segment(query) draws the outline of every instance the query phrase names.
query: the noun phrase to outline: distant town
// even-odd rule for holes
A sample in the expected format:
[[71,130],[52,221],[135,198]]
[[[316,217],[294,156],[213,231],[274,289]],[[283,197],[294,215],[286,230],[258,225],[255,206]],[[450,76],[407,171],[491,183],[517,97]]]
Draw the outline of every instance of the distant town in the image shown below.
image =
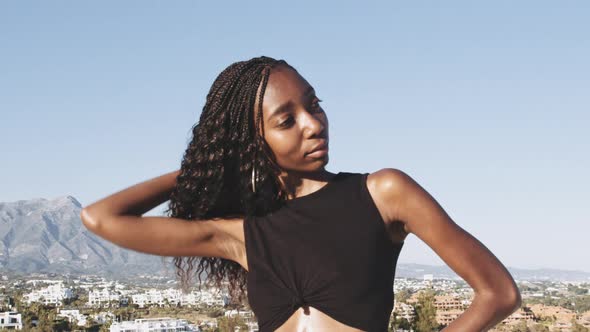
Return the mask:
[[[49,331],[173,332],[180,331],[258,331],[257,321],[247,302],[232,304],[224,286],[220,289],[196,285],[190,292],[183,294],[174,275],[174,267],[162,257],[148,255],[119,247],[94,235],[83,226],[79,217],[82,206],[74,197],[68,195],[49,200],[42,198],[12,202],[0,202],[0,234],[3,238],[0,254],[0,330]],[[519,286],[523,299],[521,308],[496,327],[492,331],[590,331],[590,273],[582,271],[570,271],[554,269],[527,269],[507,267]],[[391,315],[389,331],[435,331],[441,329],[459,316],[470,304],[473,298],[472,289],[447,266],[399,263],[396,267],[394,308]]]
[[[143,275],[130,280],[119,280],[90,275],[73,276],[69,275],[35,273],[25,277],[0,275],[0,330],[49,331],[108,331],[112,332],[135,331],[258,331],[256,318],[246,303],[230,303],[228,294],[223,290],[210,287],[199,288],[197,284],[187,295],[182,293],[176,280],[152,275]],[[543,280],[517,281],[523,300],[522,307],[491,331],[590,331],[590,282],[572,282]],[[470,304],[473,297],[472,289],[463,280],[438,278],[431,274],[426,274],[421,278],[396,278],[394,285],[395,300],[388,331],[436,331],[443,328],[459,316]]]

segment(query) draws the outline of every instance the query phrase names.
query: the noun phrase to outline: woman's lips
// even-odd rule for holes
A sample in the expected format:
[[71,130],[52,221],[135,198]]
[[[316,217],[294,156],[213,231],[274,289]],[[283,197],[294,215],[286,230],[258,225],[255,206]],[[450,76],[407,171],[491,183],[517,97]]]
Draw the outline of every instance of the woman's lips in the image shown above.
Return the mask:
[[312,152],[305,155],[314,158],[321,157],[325,156],[328,152],[329,149],[328,146],[325,146]]

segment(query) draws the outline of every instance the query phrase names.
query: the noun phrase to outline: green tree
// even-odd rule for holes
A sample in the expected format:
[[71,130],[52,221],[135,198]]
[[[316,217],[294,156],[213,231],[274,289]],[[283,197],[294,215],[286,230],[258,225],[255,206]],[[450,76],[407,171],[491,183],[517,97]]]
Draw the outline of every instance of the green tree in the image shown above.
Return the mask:
[[407,319],[399,317],[397,313],[394,312],[390,324],[388,331],[389,332],[393,332],[399,330],[397,329],[410,330],[412,327],[411,323],[407,320]]
[[429,289],[420,293],[418,297],[418,301],[414,309],[415,314],[415,318],[413,322],[413,327],[416,331],[421,332],[428,332],[435,331],[439,328],[439,324],[436,320],[436,309],[434,305],[435,300],[434,295],[434,291]]
[[23,330],[27,331],[33,329],[33,325],[32,321],[38,317],[36,312],[29,306],[27,307],[24,303],[19,301],[18,303],[17,301],[17,311],[23,314],[22,315]]
[[582,313],[590,310],[590,295],[584,295],[582,296],[576,296],[573,300],[574,304],[574,308],[577,313]]
[[575,286],[577,285],[568,284],[568,291],[573,293],[576,295],[584,295],[588,294],[588,289],[581,287]]
[[402,303],[406,303],[406,301],[410,298],[411,294],[410,290],[404,289],[402,290],[401,290],[395,294],[395,300]]
[[41,332],[52,332],[53,324],[52,320],[52,316],[49,310],[48,310],[41,305],[39,308],[37,316],[38,318],[37,330]]
[[512,327],[511,332],[531,332],[531,331],[527,325],[526,321],[520,321],[519,323]]
[[224,315],[224,310],[219,308],[215,308],[207,312],[207,316],[212,318],[216,318]]
[[112,323],[111,321],[108,321],[106,322],[100,326],[99,332],[108,332],[110,331],[110,327]]
[[74,298],[73,298],[66,302],[64,302],[64,305],[68,305],[68,301],[70,306],[80,308],[86,307],[88,302],[88,296],[84,294],[81,294]]
[[399,320],[398,316],[396,312],[393,312],[391,317],[389,326],[388,327],[388,332],[392,332],[396,331],[399,327]]
[[534,332],[550,332],[549,328],[545,325],[537,323],[539,324],[533,324],[531,331]]
[[60,319],[54,320],[52,323],[52,327],[51,331],[56,332],[63,332],[72,331],[73,329],[76,325],[75,323],[70,323],[66,318],[60,317]]
[[235,331],[236,327],[237,327],[242,331],[246,331],[248,330],[248,326],[247,326],[245,321],[240,317],[236,315],[237,316],[231,317],[221,317],[217,318],[218,328],[219,332],[220,331],[226,332],[225,331],[231,332]]
[[572,318],[571,323],[572,321],[572,332],[589,332],[590,330],[582,325],[578,323],[577,322],[575,318]]

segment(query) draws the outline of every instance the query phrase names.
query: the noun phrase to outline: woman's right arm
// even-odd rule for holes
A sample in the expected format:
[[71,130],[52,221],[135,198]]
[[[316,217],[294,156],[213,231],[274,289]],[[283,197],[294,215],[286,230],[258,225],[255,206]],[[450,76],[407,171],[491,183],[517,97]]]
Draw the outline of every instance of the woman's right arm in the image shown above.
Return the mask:
[[175,185],[179,171],[174,171],[134,185],[104,198],[82,209],[80,216],[85,227],[97,235],[119,246],[145,253],[163,256],[186,256],[219,257],[232,260],[240,259],[239,247],[241,223],[242,218],[209,220],[196,222],[178,218],[148,216],[142,218],[143,214],[168,200],[171,192]]

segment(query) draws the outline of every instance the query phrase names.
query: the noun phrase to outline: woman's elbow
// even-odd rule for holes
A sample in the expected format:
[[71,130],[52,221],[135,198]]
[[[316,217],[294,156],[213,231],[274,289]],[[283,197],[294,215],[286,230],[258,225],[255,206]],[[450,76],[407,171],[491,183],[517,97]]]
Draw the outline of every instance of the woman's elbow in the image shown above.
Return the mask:
[[510,293],[511,294],[510,297],[511,300],[509,304],[510,304],[513,312],[520,308],[522,304],[522,300],[520,291],[519,291],[518,287],[515,286]]
[[80,218],[81,219],[84,226],[89,230],[94,232],[98,227],[98,221],[96,217],[92,215],[88,209],[86,208],[81,209]]
[[513,286],[498,288],[494,290],[480,291],[475,297],[484,302],[489,311],[494,312],[497,317],[505,318],[509,316],[521,307],[522,301],[520,292],[516,286]]
[[519,289],[515,286],[510,286],[506,291],[502,292],[495,296],[496,300],[495,302],[499,310],[506,314],[507,316],[511,314],[520,308],[522,304],[522,300],[521,295]]

